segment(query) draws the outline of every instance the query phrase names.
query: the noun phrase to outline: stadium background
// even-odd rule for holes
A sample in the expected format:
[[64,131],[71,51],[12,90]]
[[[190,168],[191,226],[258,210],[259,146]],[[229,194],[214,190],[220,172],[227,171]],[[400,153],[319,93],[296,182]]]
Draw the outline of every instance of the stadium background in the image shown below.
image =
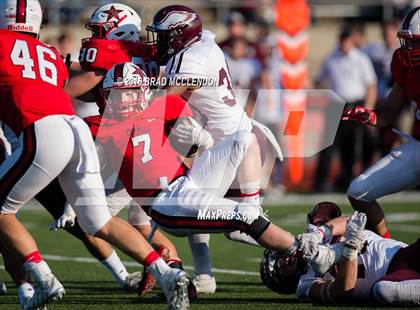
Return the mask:
[[[139,299],[135,296],[121,293],[105,270],[91,258],[80,242],[70,237],[64,232],[52,233],[47,230],[53,220],[34,202],[20,213],[20,217],[39,243],[41,251],[65,286],[68,294],[63,302],[48,309],[133,309],[141,307],[147,309],[164,309],[164,304],[157,298]],[[366,44],[382,43],[381,22],[399,19],[412,7],[416,5],[415,1],[344,0],[340,1],[308,0],[307,4],[310,10],[310,25],[306,30],[309,46],[305,60],[309,74],[304,87],[311,88],[325,58],[335,48],[343,23],[365,26]],[[261,307],[265,309],[283,307],[287,309],[308,309],[312,304],[298,302],[293,297],[274,294],[261,285],[258,274],[258,263],[262,253],[261,249],[227,241],[223,236],[213,236],[211,242],[211,253],[214,270],[218,283],[218,293],[213,296],[205,296],[192,306],[197,309],[240,309]],[[334,157],[331,167],[327,172],[329,185],[322,193],[315,190],[314,177],[317,161],[317,155],[303,160],[304,170],[299,182],[292,182],[290,174],[290,158],[286,160],[273,175],[271,185],[266,191],[265,206],[272,221],[294,233],[300,233],[305,227],[305,215],[316,202],[322,200],[331,200],[340,204],[347,213],[351,211],[344,194],[333,187],[334,179],[341,169],[338,157]],[[259,25],[269,26],[269,37],[274,53],[278,50],[277,39],[280,32],[276,26],[276,1],[267,0],[255,1],[218,0],[208,1],[192,0],[176,2],[187,5],[197,10],[203,18],[204,27],[216,33],[218,41],[222,41],[228,36],[227,23],[233,12],[240,12],[245,19],[246,39],[251,42],[258,42]],[[42,1],[45,21],[41,36],[42,40],[76,54],[80,46],[80,39],[90,36],[84,26],[94,9],[105,1],[82,0]],[[420,232],[419,193],[415,190],[382,199],[389,223],[392,236],[408,243],[416,240]],[[143,34],[154,13],[169,2],[161,0],[123,0],[139,12],[143,21]],[[8,276],[0,264],[0,279],[5,279],[9,289],[8,295],[0,297],[0,309],[18,309],[16,293]],[[177,248],[184,258],[187,270],[191,271],[192,260],[187,240],[174,237]],[[413,117],[408,108],[399,118],[401,129],[410,133]],[[353,169],[355,175],[362,169],[359,162]],[[276,55],[279,64],[285,63],[280,54]],[[284,4],[301,0],[283,0]],[[138,269],[130,262],[130,271]],[[369,305],[355,305],[355,309]],[[126,256],[122,255],[125,261],[130,261]],[[375,159],[380,156],[377,149]]]

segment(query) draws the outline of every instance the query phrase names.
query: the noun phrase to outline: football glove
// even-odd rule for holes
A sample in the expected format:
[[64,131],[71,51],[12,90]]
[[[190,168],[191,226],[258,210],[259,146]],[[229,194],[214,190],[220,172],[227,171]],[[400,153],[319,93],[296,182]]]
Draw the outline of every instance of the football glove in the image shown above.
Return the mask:
[[336,259],[336,254],[334,248],[328,245],[319,245],[317,254],[314,258],[310,260],[310,263],[311,267],[316,274],[323,275],[327,273],[334,264]]
[[297,250],[302,253],[303,258],[307,259],[311,259],[317,254],[318,250],[318,245],[322,243],[325,238],[332,235],[331,227],[325,226],[318,227],[309,223],[307,227],[307,232],[302,234],[298,236],[299,244]]
[[59,230],[61,228],[69,228],[75,225],[75,221],[76,215],[73,209],[70,205],[71,204],[66,203],[62,216],[58,219],[51,225],[50,230],[55,232]]
[[365,227],[367,219],[366,215],[363,213],[358,213],[356,210],[347,221],[346,230],[344,235],[345,237],[345,242],[344,246],[343,257],[348,258],[346,259],[352,260],[357,259],[358,254],[362,249],[365,242],[363,234],[363,231]]
[[200,148],[207,149],[213,146],[214,142],[212,136],[196,121],[193,118],[189,117],[189,122],[178,122],[176,126],[173,130],[173,133],[179,142],[192,145],[196,145]]
[[365,108],[362,106],[357,106],[349,109],[345,111],[342,117],[342,120],[351,120],[356,122],[373,126],[377,126],[377,116],[375,111]]

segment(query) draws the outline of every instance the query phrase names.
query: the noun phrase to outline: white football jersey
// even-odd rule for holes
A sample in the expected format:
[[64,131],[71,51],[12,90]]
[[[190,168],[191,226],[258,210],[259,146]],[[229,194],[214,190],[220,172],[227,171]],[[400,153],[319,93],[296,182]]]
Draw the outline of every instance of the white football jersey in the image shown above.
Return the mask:
[[394,256],[399,249],[408,246],[405,243],[391,239],[383,238],[376,234],[368,230],[364,230],[364,237],[367,242],[366,251],[358,256],[358,264],[364,266],[365,272],[365,278],[358,278],[356,284],[355,290],[352,297],[359,299],[368,299],[370,296],[371,289],[374,284],[383,277],[384,277],[391,261]]
[[171,58],[166,66],[165,71],[168,82],[185,79],[200,79],[209,85],[200,88],[184,95],[192,109],[194,118],[213,136],[216,143],[225,137],[240,130],[250,131],[252,128],[251,122],[238,101],[233,90],[229,72],[224,55],[222,51],[215,41],[215,35],[207,30],[203,30],[202,37],[200,41],[181,51]]
[[[352,296],[356,299],[369,299],[372,286],[385,275],[390,262],[399,249],[408,246],[405,243],[391,239],[386,239],[368,230],[364,230],[364,237],[367,242],[366,250],[358,256],[358,265],[363,265],[365,277],[357,279],[354,292]],[[301,276],[297,290],[297,294],[299,298],[308,298],[309,296],[310,289],[313,283],[320,279],[310,267],[307,273]],[[326,280],[333,279],[332,275],[328,273],[323,279]]]

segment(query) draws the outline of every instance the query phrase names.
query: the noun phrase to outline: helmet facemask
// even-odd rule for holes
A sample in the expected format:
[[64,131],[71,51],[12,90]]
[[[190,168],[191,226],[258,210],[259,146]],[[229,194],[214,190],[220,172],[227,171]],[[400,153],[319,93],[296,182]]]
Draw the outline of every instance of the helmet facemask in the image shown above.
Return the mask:
[[148,103],[150,98],[150,94],[149,89],[145,90],[141,88],[112,88],[109,90],[105,90],[104,94],[106,101],[106,107],[105,112],[108,117],[121,121],[131,118],[140,112],[144,111],[148,107]]
[[157,51],[158,60],[161,65],[165,65],[170,58],[175,53],[175,49],[170,45],[176,36],[178,32],[176,29],[172,30],[160,30],[156,29],[153,25],[146,26],[148,40],[147,44],[155,46]]
[[400,54],[403,62],[405,66],[409,68],[413,68],[419,65],[420,65],[420,38],[412,36],[406,36],[399,34],[398,37],[400,41],[401,46],[400,50]]
[[108,32],[117,27],[116,23],[115,22],[97,23],[93,22],[90,22],[86,23],[85,27],[92,32],[92,38],[101,39],[106,39],[106,36]]

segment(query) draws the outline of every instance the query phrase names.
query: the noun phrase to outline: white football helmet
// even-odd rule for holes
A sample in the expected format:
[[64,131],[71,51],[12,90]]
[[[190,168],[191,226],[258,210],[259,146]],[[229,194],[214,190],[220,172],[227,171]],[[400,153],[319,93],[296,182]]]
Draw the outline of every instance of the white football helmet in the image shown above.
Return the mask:
[[92,37],[111,40],[121,40],[140,41],[141,19],[137,13],[129,6],[119,3],[111,3],[99,7],[95,10],[90,19],[86,24],[86,28],[92,31]]
[[40,3],[36,0],[2,0],[0,3],[0,29],[5,29],[11,31],[30,33],[34,34],[39,35],[41,25],[42,21],[42,11]]
[[402,22],[400,30],[397,35],[400,40],[401,45],[400,54],[402,58],[404,64],[408,67],[412,67],[420,65],[420,7],[416,7],[409,12],[404,18]]
[[102,94],[106,103],[105,114],[108,116],[117,120],[125,120],[146,109],[148,105],[151,95],[149,85],[149,79],[144,71],[138,66],[129,62],[128,62],[115,65],[108,71],[104,79],[102,87]]

